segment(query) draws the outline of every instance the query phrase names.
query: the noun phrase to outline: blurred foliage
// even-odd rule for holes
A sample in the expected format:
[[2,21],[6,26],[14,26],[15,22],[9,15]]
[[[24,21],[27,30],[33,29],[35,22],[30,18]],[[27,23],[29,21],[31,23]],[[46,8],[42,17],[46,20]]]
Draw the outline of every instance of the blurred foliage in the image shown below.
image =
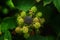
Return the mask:
[[28,11],[35,3],[35,1],[33,0],[32,1],[30,0],[31,1],[27,0],[23,1],[25,0],[13,0],[14,5],[19,9],[24,11]]
[[36,35],[34,36],[33,36],[27,39],[28,40],[37,40],[35,39],[40,40],[55,40],[55,37],[51,36],[45,36],[47,37]]
[[43,0],[44,4],[44,6],[51,3],[52,1],[53,3],[60,13],[60,1],[59,3],[60,0]]
[[[0,0],[0,25],[1,25],[1,31],[2,31],[2,35],[0,35],[0,40],[12,40],[12,38],[13,37],[10,32],[9,29],[14,29],[16,26],[18,24],[16,23],[16,17],[15,17],[16,15],[15,15],[17,13],[15,10],[17,8],[18,10],[24,10],[24,11],[28,11],[32,6],[36,5],[37,8],[38,8],[38,11],[41,11],[43,13],[43,17],[46,19],[46,23],[45,24],[49,24],[50,26],[48,26],[49,27],[53,29],[52,31],[54,31],[57,34],[57,36],[55,35],[55,36],[51,35],[50,36],[34,35],[34,36],[28,38],[27,40],[56,40],[55,36],[59,38],[60,36],[58,36],[58,34],[60,34],[60,0],[42,0],[40,2],[37,2],[35,0],[31,0],[29,1],[29,0]],[[21,37],[20,35],[18,38],[16,37],[16,38],[14,38],[14,40],[17,40],[17,39],[20,40],[19,37]],[[4,9],[6,7],[7,9]],[[12,15],[12,16],[9,16],[9,15]],[[21,40],[24,38],[21,38]],[[45,30],[43,29],[42,31]],[[13,13],[14,15],[12,15]],[[6,15],[9,14],[9,15]],[[45,29],[45,26],[44,26]],[[3,16],[5,16],[3,17]],[[14,11],[13,10],[14,10]],[[10,12],[10,13],[9,13]],[[11,12],[12,12],[12,13]],[[19,12],[18,12],[19,13]],[[47,26],[47,25],[46,25]],[[46,32],[46,31],[45,31]],[[43,32],[44,33],[44,32]],[[59,40],[59,39],[58,40]]]

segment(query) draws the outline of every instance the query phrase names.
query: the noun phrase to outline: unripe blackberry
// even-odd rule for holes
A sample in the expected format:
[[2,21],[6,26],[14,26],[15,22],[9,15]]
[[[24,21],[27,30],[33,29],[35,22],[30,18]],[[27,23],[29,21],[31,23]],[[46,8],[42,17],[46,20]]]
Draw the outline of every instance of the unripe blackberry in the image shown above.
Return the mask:
[[23,26],[22,31],[23,29],[23,33],[28,33],[29,29],[27,28],[29,27]]
[[38,12],[36,15],[36,17],[40,17],[38,18],[42,17],[42,12]]
[[26,17],[26,13],[27,12],[23,11],[22,10],[21,15],[22,18]]
[[17,19],[18,24],[21,25],[24,23],[24,19],[20,16],[18,16]]
[[31,9],[31,11],[35,13],[37,11],[37,7],[35,6],[34,5]]
[[23,31],[21,27],[16,27],[15,32],[18,33],[22,33],[22,31]]
[[34,24],[32,25],[37,29],[41,27],[41,24],[38,22],[37,22]]
[[33,20],[34,24],[36,22],[39,22],[39,20],[36,16]]

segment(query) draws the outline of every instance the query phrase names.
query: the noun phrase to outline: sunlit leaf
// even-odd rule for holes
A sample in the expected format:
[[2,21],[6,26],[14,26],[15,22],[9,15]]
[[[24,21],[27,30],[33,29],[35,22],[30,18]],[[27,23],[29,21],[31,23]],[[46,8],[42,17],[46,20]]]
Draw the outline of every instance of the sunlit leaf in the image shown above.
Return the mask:
[[53,0],[53,2],[55,6],[58,10],[60,13],[60,0]]
[[51,3],[53,1],[51,0],[44,0],[43,2],[43,6],[47,6],[46,5]]
[[9,31],[6,31],[4,35],[4,40],[12,40],[11,35]]
[[12,1],[13,0],[7,0],[6,3],[6,5],[10,7],[10,8],[14,8],[15,7]]
[[13,0],[14,5],[19,9],[24,11],[28,11],[35,3],[35,0],[29,0],[31,1],[27,0]]
[[16,22],[15,18],[8,17],[4,19],[1,25],[2,25],[2,31],[4,32],[11,28],[12,28],[12,29],[16,27]]

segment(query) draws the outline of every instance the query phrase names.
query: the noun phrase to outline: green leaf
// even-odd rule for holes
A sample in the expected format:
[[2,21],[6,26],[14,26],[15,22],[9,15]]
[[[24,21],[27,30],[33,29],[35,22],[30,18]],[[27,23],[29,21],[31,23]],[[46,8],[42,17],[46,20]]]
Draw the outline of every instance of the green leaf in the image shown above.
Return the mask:
[[53,36],[46,36],[37,35],[33,36],[27,39],[28,40],[55,40],[55,37]]
[[1,26],[2,32],[4,32],[8,30],[8,24],[6,23],[2,23]]
[[10,8],[14,8],[15,7],[12,1],[13,0],[7,0],[6,3],[6,5],[10,7]]
[[53,2],[55,6],[58,10],[60,13],[60,0],[53,0]]
[[51,3],[53,1],[51,0],[44,0],[43,3],[44,3],[43,6],[47,6],[46,5]]
[[11,35],[9,31],[6,31],[4,35],[4,40],[12,40]]
[[17,8],[21,10],[26,11],[30,9],[35,3],[34,1],[36,0],[29,0],[31,1],[27,0],[13,0],[14,3]]
[[1,25],[2,25],[2,30],[3,32],[7,31],[7,30],[12,28],[12,29],[16,27],[16,22],[15,18],[9,17],[8,17],[4,19]]
[[8,17],[6,18],[5,18],[4,22],[6,22],[8,24],[9,28],[15,28],[17,24],[16,22],[16,18],[14,17]]

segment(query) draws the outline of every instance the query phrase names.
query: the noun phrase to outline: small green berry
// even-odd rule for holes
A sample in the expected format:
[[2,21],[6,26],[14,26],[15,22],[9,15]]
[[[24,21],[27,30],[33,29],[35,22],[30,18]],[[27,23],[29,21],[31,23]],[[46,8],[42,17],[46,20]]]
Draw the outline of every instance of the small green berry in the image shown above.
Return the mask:
[[33,20],[33,22],[39,22],[39,20],[36,16]]
[[22,31],[23,29],[23,33],[28,33],[29,29],[27,28],[29,27],[23,26]]
[[31,11],[35,13],[37,11],[37,7],[35,6],[34,5],[31,9]]
[[20,33],[20,29],[22,29],[20,27],[16,27],[15,30],[16,33]]
[[41,27],[41,24],[38,22],[37,22],[34,24],[32,25],[37,29]]
[[42,25],[45,21],[45,19],[44,18],[40,18],[40,21]]
[[22,17],[18,16],[17,19],[18,24],[20,25],[24,23],[24,19]]
[[38,12],[36,15],[36,17],[40,17],[38,18],[42,17],[42,12]]
[[21,17],[24,17],[22,18],[26,17],[26,12],[24,11],[21,12]]
[[7,13],[9,12],[7,8],[3,8],[2,12],[5,14],[9,14]]
[[25,35],[24,33],[24,38],[28,38],[30,36],[27,32]]

